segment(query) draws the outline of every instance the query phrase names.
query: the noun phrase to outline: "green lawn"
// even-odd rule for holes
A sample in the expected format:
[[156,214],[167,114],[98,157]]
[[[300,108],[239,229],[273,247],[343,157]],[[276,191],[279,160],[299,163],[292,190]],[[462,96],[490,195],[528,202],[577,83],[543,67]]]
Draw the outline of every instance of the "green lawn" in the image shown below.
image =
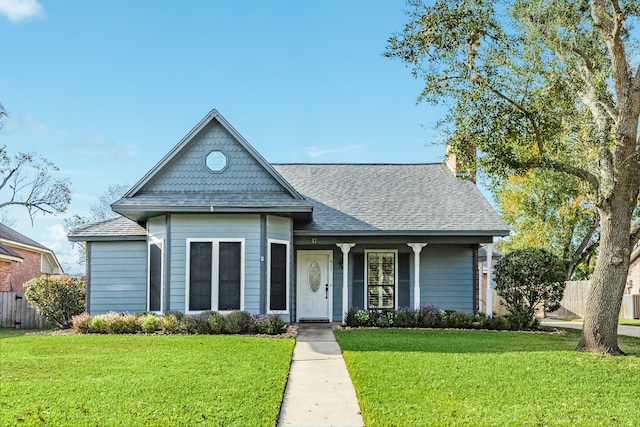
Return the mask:
[[273,425],[277,419],[290,364],[294,340],[233,336],[106,336],[84,335],[54,336],[49,335],[27,336],[3,333],[0,337],[0,416],[2,425],[85,426],[190,426],[194,425],[221,426],[260,426]]
[[634,426],[640,423],[640,338],[619,337],[620,346],[631,356],[613,357],[573,352],[581,331],[568,330],[567,335],[487,331],[365,329],[335,332],[356,389],[366,426]]

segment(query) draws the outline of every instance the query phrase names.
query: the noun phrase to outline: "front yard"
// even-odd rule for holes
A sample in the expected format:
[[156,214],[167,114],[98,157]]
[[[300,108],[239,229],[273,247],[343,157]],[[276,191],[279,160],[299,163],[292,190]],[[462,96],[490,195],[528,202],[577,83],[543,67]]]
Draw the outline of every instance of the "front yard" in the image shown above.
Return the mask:
[[0,411],[3,425],[88,426],[172,425],[243,426],[275,425],[289,369],[294,340],[290,339],[262,338],[237,336],[212,336],[76,335],[62,336],[40,335],[13,336],[5,334],[0,337]]
[[614,357],[574,352],[580,331],[567,331],[567,335],[493,331],[419,330],[370,329],[339,331],[336,335],[355,386],[365,422],[367,426],[568,426],[635,426],[640,417],[640,338],[619,337],[620,345],[631,356]]

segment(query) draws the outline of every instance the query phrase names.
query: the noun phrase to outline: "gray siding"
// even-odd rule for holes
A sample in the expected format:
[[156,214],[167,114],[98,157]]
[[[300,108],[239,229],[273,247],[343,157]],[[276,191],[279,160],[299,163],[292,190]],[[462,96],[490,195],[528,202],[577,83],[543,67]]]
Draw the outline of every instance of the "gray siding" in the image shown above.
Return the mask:
[[292,242],[292,220],[289,218],[270,215],[267,218],[267,239],[275,239]]
[[421,297],[421,306],[434,305],[441,309],[453,309],[470,313],[474,313],[474,284],[473,249],[467,246],[445,245],[428,245],[422,250],[421,257],[420,275]]
[[[249,152],[238,143],[234,137],[230,134],[219,123],[215,122],[187,146],[185,150],[159,173],[156,178],[146,185],[143,191],[157,192],[166,191],[244,191],[249,192],[272,191],[282,191],[282,187],[256,160]],[[227,158],[227,167],[223,173],[213,173],[205,166],[205,157],[213,150],[223,151]]]
[[104,313],[109,311],[126,312],[139,312],[146,311],[147,303],[146,269],[147,263],[147,247],[144,241],[134,242],[91,242],[90,257],[89,310],[92,315]]
[[190,238],[238,238],[245,239],[244,304],[244,309],[252,313],[260,313],[260,259],[261,253],[260,230],[260,215],[226,215],[208,214],[172,215],[171,226],[171,237],[170,306],[171,310],[185,311],[186,281],[186,240]]
[[147,226],[148,234],[149,238],[155,238],[159,240],[164,240],[166,236],[166,218],[163,214],[162,216],[151,218],[147,221]]

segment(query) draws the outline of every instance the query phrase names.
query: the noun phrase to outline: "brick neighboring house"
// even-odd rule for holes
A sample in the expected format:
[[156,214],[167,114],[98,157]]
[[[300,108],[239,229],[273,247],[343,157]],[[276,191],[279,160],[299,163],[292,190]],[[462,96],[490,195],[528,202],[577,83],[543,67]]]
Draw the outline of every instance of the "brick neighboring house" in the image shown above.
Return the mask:
[[24,293],[23,284],[31,279],[39,277],[44,274],[51,275],[61,275],[63,271],[53,251],[3,224],[0,224],[0,292],[13,292]]

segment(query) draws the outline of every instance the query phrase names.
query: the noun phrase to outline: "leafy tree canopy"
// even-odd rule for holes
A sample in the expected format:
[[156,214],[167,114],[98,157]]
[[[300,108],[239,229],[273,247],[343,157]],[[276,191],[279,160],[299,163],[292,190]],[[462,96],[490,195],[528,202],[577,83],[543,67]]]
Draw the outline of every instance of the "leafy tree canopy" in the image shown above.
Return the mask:
[[[592,285],[579,350],[622,355],[617,343],[617,318],[626,281],[632,247],[640,238],[640,221],[633,221],[640,187],[640,169],[638,141],[638,118],[640,114],[640,74],[637,43],[630,32],[640,15],[640,3],[636,1],[601,0],[556,2],[552,0],[465,0],[424,2],[409,0],[409,21],[402,32],[390,37],[386,55],[403,61],[410,67],[414,76],[424,80],[425,86],[418,99],[449,105],[448,116],[438,124],[451,146],[450,153],[476,163],[478,167],[497,179],[524,175],[537,168],[565,174],[580,180],[582,194],[595,209],[599,222],[600,243],[598,260],[591,281]],[[477,147],[481,153],[476,160],[467,155]]]

